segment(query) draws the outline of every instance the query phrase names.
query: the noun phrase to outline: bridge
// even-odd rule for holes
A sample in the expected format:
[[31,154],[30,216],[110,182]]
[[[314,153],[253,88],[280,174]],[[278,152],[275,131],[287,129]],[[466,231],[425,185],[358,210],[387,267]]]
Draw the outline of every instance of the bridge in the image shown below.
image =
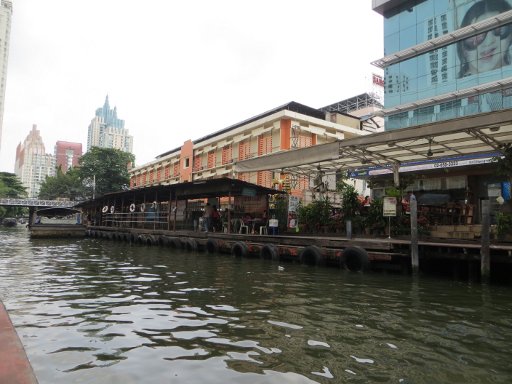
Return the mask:
[[76,201],[52,200],[25,199],[7,198],[0,198],[0,206],[9,206],[32,207],[36,208],[45,207],[49,207],[70,208],[74,206],[79,203]]

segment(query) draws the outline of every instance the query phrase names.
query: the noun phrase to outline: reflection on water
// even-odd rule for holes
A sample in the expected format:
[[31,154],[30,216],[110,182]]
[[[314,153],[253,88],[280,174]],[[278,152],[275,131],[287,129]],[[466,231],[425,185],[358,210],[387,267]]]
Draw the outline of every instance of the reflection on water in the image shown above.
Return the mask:
[[210,255],[90,239],[75,241],[29,240],[24,229],[2,230],[0,236],[0,295],[15,324],[40,383],[343,383],[507,383],[512,376],[509,359],[512,354],[512,311],[510,287],[485,287],[458,282],[377,274],[354,274],[334,269],[287,264],[284,269],[269,261],[238,259],[225,255]]

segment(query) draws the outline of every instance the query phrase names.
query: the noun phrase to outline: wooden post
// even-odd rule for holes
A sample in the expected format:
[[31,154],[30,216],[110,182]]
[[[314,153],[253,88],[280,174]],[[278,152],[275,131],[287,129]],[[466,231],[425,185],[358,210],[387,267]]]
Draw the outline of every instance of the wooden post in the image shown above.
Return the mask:
[[481,242],[481,278],[483,283],[488,283],[490,276],[490,200],[482,200],[482,219]]
[[409,199],[410,205],[410,214],[411,236],[411,259],[412,273],[415,275],[419,273],[419,265],[418,242],[418,238],[417,215],[417,201],[415,195],[411,194]]

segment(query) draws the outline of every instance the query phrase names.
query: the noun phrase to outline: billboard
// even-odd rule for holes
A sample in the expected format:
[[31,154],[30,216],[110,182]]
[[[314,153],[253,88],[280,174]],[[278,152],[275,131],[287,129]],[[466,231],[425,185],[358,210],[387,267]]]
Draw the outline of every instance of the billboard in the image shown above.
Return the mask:
[[[385,69],[385,107],[388,108],[421,100],[495,81],[512,76],[511,54],[512,38],[512,25],[508,24],[489,31],[480,33],[465,39],[392,65]],[[512,9],[511,0],[428,0],[384,18],[385,34],[384,40],[386,56],[439,37],[508,11]],[[500,97],[498,106],[495,100],[480,100],[484,105],[478,105],[479,112],[504,108]],[[450,115],[452,111],[447,111],[446,116]]]

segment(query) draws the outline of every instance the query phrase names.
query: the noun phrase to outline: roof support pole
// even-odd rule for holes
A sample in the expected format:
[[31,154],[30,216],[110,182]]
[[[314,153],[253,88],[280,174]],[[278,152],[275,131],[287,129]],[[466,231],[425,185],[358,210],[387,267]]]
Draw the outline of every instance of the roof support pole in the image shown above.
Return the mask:
[[232,203],[231,188],[229,189],[228,202],[228,206],[227,225],[227,232],[230,233],[231,233],[231,211]]
[[158,199],[158,194],[155,190],[154,210],[154,214],[153,229],[154,231],[156,229],[157,221],[158,219],[158,226],[160,226],[160,213]]
[[398,188],[400,184],[399,171],[400,165],[398,162],[394,162],[396,163],[393,163],[393,174],[394,186]]
[[411,194],[409,199],[410,203],[410,214],[411,236],[411,263],[412,271],[413,275],[417,275],[419,272],[419,264],[418,241],[417,214],[417,201],[415,195]]
[[168,232],[170,230],[170,226],[172,210],[172,190],[170,190],[169,193],[168,207],[167,222],[167,228]]
[[177,192],[176,190],[175,197],[175,204],[173,210],[173,230],[176,231],[177,217],[178,198],[178,196]]

